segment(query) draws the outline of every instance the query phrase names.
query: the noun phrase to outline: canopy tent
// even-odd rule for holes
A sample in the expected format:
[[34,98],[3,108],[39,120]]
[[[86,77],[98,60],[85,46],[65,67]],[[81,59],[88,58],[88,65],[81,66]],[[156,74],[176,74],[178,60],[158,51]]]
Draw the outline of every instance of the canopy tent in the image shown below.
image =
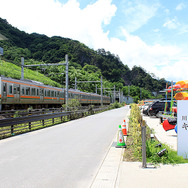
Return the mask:
[[188,100],[188,92],[185,91],[186,90],[188,90],[188,80],[182,80],[184,81],[179,81],[175,83],[177,84],[173,85],[173,88],[177,89],[174,91],[180,91],[185,90],[183,91],[185,92],[179,92],[175,94],[174,98],[177,100]]

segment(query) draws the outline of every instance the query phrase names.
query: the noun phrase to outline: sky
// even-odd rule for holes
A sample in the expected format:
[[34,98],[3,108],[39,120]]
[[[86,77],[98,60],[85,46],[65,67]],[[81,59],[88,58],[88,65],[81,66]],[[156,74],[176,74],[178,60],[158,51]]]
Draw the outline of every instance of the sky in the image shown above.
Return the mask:
[[77,40],[86,45],[90,48],[96,50],[102,48],[120,57],[121,61],[131,69],[134,66],[141,66],[146,72],[151,74],[155,78],[164,78],[169,81],[173,81],[188,80],[187,72],[188,66],[188,8],[188,0],[98,0],[15,0],[0,0],[0,17],[7,20],[13,26],[28,33],[34,33],[44,34],[48,36],[59,36],[72,39]]

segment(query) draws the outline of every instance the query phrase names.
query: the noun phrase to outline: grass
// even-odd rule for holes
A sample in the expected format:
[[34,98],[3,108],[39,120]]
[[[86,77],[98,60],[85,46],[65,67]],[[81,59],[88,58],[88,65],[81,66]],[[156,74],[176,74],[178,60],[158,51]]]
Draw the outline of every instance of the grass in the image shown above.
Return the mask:
[[[13,78],[18,79],[22,78],[21,77],[21,67],[18,66],[8,62],[1,60],[0,61],[0,75],[4,75],[4,76]],[[53,86],[60,87],[62,86],[58,83],[52,80],[48,77],[36,71],[34,71],[30,69],[24,68],[24,78],[27,79],[38,81],[39,81],[47,85],[51,85]]]
[[[165,164],[172,164],[172,165],[184,163],[188,163],[188,159],[184,159],[182,156],[178,156],[176,151],[171,148],[166,144],[161,143],[157,140],[147,140],[146,145],[146,151],[147,163],[150,163],[154,165]],[[133,145],[134,142],[132,137],[129,132],[127,138],[126,143],[127,147],[125,150],[124,157],[123,161],[133,162],[138,161],[142,161],[142,156],[140,155],[141,151],[142,150],[135,152],[135,148],[137,150]],[[168,150],[165,152],[163,156],[159,157],[157,153],[164,149]],[[158,143],[159,144],[163,145],[161,147],[157,147]]]
[[[150,141],[152,140],[147,140],[146,144],[146,148],[147,162],[149,162],[155,164],[161,163],[164,164],[173,164],[188,163],[188,159],[184,159],[182,156],[178,156],[176,151],[169,147],[167,144],[159,143],[160,142],[156,140]],[[161,150],[166,149],[166,152],[163,153],[165,154],[160,157],[158,154]],[[161,144],[161,147],[158,146],[158,144]]]
[[[161,143],[161,148],[156,145],[160,144],[158,140],[154,139],[152,141],[150,137],[151,131],[144,121],[142,119],[141,114],[138,108],[134,103],[131,107],[131,111],[129,119],[129,124],[128,135],[126,141],[127,147],[125,150],[124,157],[124,161],[142,161],[142,152],[141,147],[142,149],[141,130],[141,124],[146,126],[146,152],[147,162],[155,165],[164,164],[173,164],[188,163],[188,159],[184,159],[182,156],[178,156],[176,151],[171,148],[166,144]],[[158,154],[161,150],[166,149],[166,152],[164,152],[164,155],[160,156]]]

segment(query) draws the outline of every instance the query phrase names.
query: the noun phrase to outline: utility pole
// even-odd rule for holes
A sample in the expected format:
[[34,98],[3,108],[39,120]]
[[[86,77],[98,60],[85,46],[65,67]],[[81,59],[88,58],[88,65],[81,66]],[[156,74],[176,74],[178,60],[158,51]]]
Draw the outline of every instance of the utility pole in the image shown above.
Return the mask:
[[67,112],[68,102],[68,57],[67,53],[65,57],[66,65],[66,91],[65,95],[66,99],[66,110]]
[[114,104],[115,102],[116,96],[115,85],[114,86]]
[[120,88],[119,91],[119,103],[121,103],[121,97]]
[[24,57],[21,57],[21,80],[24,80]]
[[142,97],[142,91],[140,87],[140,101]]
[[77,77],[75,77],[75,91],[77,88]]
[[101,106],[103,106],[103,88],[102,75],[101,78]]

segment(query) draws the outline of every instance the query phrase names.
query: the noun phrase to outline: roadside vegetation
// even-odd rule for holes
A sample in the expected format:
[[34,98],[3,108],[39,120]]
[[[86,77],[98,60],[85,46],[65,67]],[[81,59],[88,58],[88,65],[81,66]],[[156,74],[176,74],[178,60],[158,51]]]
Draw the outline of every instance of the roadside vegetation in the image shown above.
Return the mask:
[[[180,156],[178,156],[176,151],[175,151],[167,145],[159,142],[156,138],[151,139],[150,134],[151,136],[151,131],[153,134],[153,130],[149,130],[151,129],[146,125],[146,123],[142,118],[141,113],[138,106],[136,104],[132,104],[131,106],[131,110],[129,120],[129,126],[127,140],[126,139],[127,148],[125,149],[124,160],[127,161],[141,161],[142,159],[142,142],[141,129],[141,125],[146,126],[146,152],[147,162],[155,165],[159,165],[160,163],[165,164],[171,164],[188,163],[188,160],[187,160]],[[164,155],[160,156],[158,154],[161,150],[166,149],[164,153]]]

